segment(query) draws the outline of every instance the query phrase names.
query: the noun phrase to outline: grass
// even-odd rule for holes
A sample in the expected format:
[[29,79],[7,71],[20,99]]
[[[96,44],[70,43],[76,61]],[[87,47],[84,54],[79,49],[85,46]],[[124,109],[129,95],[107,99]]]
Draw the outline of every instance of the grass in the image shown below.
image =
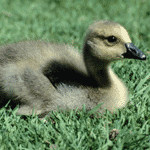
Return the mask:
[[[108,1],[104,0],[98,1],[84,0],[80,1],[76,0],[36,0],[32,1],[10,0],[1,0],[0,3],[0,29],[1,27],[0,41],[1,45],[26,40],[35,39],[40,39],[48,41],[57,41],[60,43],[66,43],[71,44],[80,49],[82,48],[84,34],[89,25],[98,20],[110,20],[121,23],[128,31],[133,43],[143,51],[147,56],[147,61],[131,60],[119,61],[112,64],[112,68],[116,73],[126,84],[130,92],[129,97],[130,100],[128,104],[125,108],[117,110],[116,114],[112,115],[107,111],[103,116],[91,115],[88,113],[84,106],[82,111],[58,112],[51,112],[51,118],[47,118],[47,122],[40,120],[35,116],[33,115],[29,117],[21,116],[16,116],[17,108],[12,111],[11,109],[7,110],[3,107],[0,111],[0,149],[5,150],[32,150],[54,149],[53,148],[61,150],[67,149],[68,150],[110,150],[133,150],[150,149],[150,125],[149,127],[150,119],[150,89],[149,85],[150,79],[150,72],[149,41],[150,37],[149,26],[150,19],[149,0],[142,0],[122,1],[124,0]],[[115,128],[119,130],[119,134],[115,139],[111,140],[109,138],[110,131]]]

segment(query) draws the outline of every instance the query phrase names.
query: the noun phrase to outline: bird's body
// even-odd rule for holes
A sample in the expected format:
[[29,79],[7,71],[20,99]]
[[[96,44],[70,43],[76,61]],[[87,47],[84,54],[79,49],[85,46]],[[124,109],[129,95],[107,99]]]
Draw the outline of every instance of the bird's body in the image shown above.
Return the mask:
[[112,112],[117,108],[121,108],[125,106],[128,100],[128,92],[123,82],[115,75],[110,67],[110,63],[113,61],[129,57],[129,58],[146,59],[146,56],[138,49],[133,46],[126,30],[122,26],[117,23],[106,21],[101,21],[92,25],[88,31],[85,40],[82,53],[80,53],[71,46],[55,44],[39,41],[29,41],[12,44],[0,47],[0,95],[1,97],[0,102],[2,106],[11,100],[13,106],[19,105],[18,114],[24,114],[28,115],[32,114],[33,107],[35,109],[35,113],[40,114],[46,114],[50,111],[57,110],[57,107],[64,109],[68,107],[71,109],[82,108],[84,103],[90,110],[100,103],[105,103],[98,110],[103,113],[105,107]]

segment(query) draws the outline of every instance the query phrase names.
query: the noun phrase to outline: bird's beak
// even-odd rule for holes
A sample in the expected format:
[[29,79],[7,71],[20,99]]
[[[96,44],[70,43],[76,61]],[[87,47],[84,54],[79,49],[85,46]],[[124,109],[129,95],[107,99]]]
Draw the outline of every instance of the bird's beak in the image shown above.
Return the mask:
[[142,60],[146,60],[146,58],[145,54],[132,43],[125,43],[125,48],[126,46],[127,52],[121,55],[125,56],[123,57],[125,58],[129,58]]

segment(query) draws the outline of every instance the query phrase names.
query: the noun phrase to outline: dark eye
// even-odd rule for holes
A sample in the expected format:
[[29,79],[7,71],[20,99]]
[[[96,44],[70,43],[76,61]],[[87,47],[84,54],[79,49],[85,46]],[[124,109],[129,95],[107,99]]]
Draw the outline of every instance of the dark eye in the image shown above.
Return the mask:
[[111,42],[116,42],[117,40],[118,39],[114,36],[110,36],[107,38],[108,42],[113,43]]

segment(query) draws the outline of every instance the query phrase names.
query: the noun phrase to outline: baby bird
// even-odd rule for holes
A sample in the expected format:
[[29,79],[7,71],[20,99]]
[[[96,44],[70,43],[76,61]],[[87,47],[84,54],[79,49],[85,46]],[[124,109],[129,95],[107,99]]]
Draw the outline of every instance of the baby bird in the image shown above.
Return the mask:
[[82,109],[84,103],[87,109],[93,109],[97,104],[102,103],[104,104],[97,110],[101,113],[103,113],[106,107],[112,114],[116,108],[122,108],[128,103],[128,94],[127,89],[123,83],[114,73],[110,67],[110,63],[114,61],[129,58],[145,60],[146,56],[135,46],[131,42],[131,40],[125,28],[119,24],[111,21],[99,21],[90,26],[87,32],[83,46],[82,53],[79,53],[77,49],[67,45],[62,45],[41,41],[29,41],[6,45],[0,47],[0,103],[3,107],[10,99],[12,108],[19,104],[19,110],[16,114],[31,115],[34,108],[34,112],[43,117],[49,112],[53,110],[57,110],[58,107],[62,109]]

